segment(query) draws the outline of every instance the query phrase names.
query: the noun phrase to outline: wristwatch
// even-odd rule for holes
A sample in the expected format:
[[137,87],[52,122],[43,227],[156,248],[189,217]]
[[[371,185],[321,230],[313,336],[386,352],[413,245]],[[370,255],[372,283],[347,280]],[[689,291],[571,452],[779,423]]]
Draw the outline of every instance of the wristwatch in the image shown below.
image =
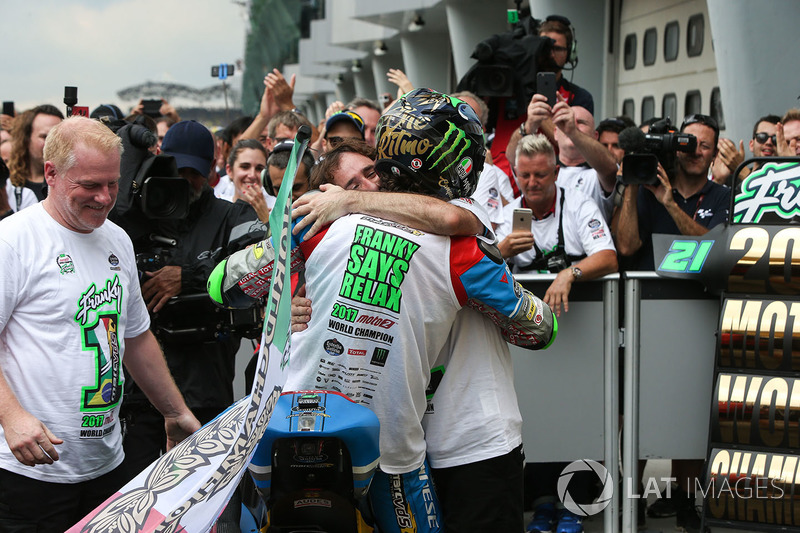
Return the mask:
[[581,269],[577,267],[571,267],[571,272],[575,281],[579,280],[581,278],[583,274]]

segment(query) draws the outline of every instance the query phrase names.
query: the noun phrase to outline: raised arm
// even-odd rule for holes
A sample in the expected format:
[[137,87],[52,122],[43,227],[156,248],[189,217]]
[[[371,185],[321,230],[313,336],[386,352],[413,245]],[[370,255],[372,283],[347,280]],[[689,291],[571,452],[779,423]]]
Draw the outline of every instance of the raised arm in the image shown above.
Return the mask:
[[293,218],[304,216],[295,226],[293,233],[297,234],[305,228],[311,225],[304,239],[310,238],[326,225],[347,214],[357,212],[392,220],[426,232],[449,236],[460,235],[464,236],[482,234],[485,228],[476,216],[467,210],[433,197],[407,193],[369,192],[354,190],[345,190],[333,184],[324,184],[319,188],[324,192],[305,195],[293,203]]
[[637,200],[639,185],[627,185],[624,191],[623,196],[622,203],[613,224],[612,231],[615,237],[615,244],[620,255],[625,256],[630,256],[636,253],[640,249],[643,244],[639,234]]
[[279,112],[284,111],[289,111],[294,109],[293,94],[296,78],[293,74],[288,83],[278,69],[273,69],[273,71],[265,76],[264,81],[265,89],[261,100],[259,112],[256,116],[251,124],[242,135],[240,139],[258,139],[261,133],[268,124],[270,119]]
[[613,192],[616,182],[617,165],[611,152],[594,138],[579,130],[576,124],[574,111],[562,98],[553,108],[553,121],[561,134],[566,135],[572,142],[579,153],[585,160],[597,173],[603,190],[607,193]]

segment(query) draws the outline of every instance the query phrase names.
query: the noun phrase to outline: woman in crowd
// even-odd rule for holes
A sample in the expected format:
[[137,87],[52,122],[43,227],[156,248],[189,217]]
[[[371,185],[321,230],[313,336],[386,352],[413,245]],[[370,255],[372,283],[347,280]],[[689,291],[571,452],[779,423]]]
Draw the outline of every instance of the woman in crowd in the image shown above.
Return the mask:
[[267,223],[270,210],[275,202],[275,197],[264,190],[261,179],[262,171],[266,168],[267,160],[267,152],[261,143],[254,139],[245,139],[238,142],[231,151],[227,163],[227,173],[234,185],[235,191],[231,201],[235,203],[240,202],[245,202],[253,208],[262,222]]

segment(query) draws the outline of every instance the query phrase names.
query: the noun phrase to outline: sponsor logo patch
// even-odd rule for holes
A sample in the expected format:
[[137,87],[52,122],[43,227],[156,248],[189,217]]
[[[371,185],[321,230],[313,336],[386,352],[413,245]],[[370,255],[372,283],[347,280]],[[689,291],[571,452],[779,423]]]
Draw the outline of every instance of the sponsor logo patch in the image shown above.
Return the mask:
[[71,258],[68,254],[61,254],[55,259],[62,275],[67,274],[74,273],[75,271],[73,262]]
[[333,356],[337,356],[341,355],[344,351],[344,347],[339,341],[334,338],[326,340],[324,344],[324,349],[326,353]]
[[372,357],[370,364],[377,366],[384,367],[389,354],[389,350],[380,347],[376,347],[373,352]]

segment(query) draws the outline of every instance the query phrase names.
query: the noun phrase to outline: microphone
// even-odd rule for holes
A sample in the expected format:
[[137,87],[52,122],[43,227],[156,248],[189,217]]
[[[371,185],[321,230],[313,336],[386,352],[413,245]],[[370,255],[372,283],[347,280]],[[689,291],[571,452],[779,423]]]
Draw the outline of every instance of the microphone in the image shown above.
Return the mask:
[[642,151],[646,144],[646,139],[645,134],[637,127],[633,126],[624,129],[623,131],[619,133],[618,140],[619,147],[623,149],[626,153]]

